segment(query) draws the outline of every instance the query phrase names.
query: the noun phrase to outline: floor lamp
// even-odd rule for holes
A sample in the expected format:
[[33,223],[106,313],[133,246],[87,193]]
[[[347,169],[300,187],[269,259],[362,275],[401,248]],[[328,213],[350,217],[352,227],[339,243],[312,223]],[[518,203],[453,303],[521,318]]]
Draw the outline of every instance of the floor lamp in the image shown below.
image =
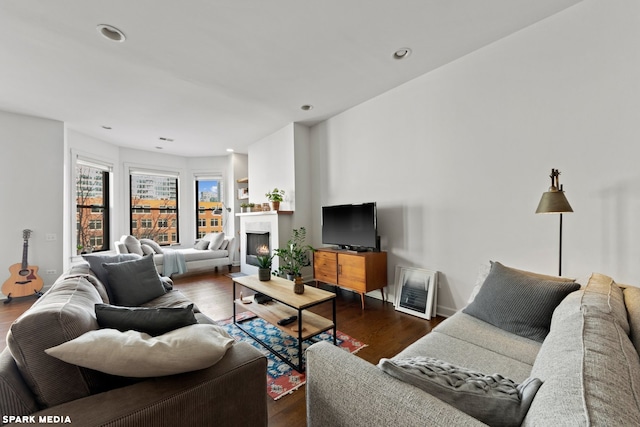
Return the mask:
[[559,266],[558,275],[561,276],[562,262],[562,229],[563,213],[574,212],[564,194],[563,186],[559,184],[559,178],[560,172],[556,169],[552,169],[550,177],[551,179],[551,186],[547,192],[543,193],[536,211],[537,214],[559,214],[560,219],[559,236]]

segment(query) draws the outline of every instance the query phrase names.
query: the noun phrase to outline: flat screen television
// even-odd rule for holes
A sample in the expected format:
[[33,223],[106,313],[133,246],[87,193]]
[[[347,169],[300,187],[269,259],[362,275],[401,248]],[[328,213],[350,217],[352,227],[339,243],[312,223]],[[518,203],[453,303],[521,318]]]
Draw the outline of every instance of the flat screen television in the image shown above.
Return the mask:
[[375,249],[379,250],[378,246],[377,223],[377,213],[375,201],[370,203],[327,206],[322,207],[322,244],[338,245],[341,249],[364,250]]

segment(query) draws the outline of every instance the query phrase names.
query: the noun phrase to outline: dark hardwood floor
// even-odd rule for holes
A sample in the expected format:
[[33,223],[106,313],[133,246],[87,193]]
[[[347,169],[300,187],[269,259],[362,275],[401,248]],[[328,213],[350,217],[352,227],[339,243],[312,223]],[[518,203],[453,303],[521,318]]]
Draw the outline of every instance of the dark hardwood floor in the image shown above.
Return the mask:
[[[356,355],[376,365],[381,357],[391,357],[420,337],[431,331],[443,318],[433,318],[429,321],[395,311],[392,303],[366,297],[365,302],[365,310],[361,310],[360,295],[344,290],[338,290],[337,305],[337,328],[368,345]],[[226,319],[232,315],[232,283],[224,267],[220,272],[197,275],[185,276],[174,280],[175,287],[196,303],[200,310],[214,320]],[[269,425],[273,427],[283,426],[291,427],[306,426],[305,388],[302,387],[295,392],[276,401],[269,399]],[[15,298],[10,304],[3,304],[0,308],[0,333],[5,336],[12,322],[34,303],[34,297]],[[324,304],[312,310],[327,317],[331,317],[331,304]],[[0,349],[4,349],[6,345],[3,339],[0,343]],[[333,290],[332,286],[320,285],[326,289]]]

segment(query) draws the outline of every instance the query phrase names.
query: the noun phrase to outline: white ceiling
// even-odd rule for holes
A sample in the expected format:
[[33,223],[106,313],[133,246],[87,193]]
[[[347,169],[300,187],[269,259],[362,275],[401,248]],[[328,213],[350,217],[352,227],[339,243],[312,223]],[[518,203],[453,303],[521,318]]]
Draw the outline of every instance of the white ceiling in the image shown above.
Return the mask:
[[[100,1],[74,0],[1,0],[0,5],[0,110],[32,115],[64,121],[70,129],[122,146],[154,151],[161,145],[163,152],[188,156],[224,155],[228,147],[244,153],[250,144],[292,122],[315,123],[334,115],[571,6],[580,0],[225,0],[122,0]],[[101,37],[95,27],[102,23],[117,27],[128,37],[125,43],[113,43]],[[391,55],[402,46],[412,48],[412,54],[406,60],[394,60]],[[312,111],[301,111],[302,104],[313,104]],[[175,139],[171,142],[160,141],[160,137]]]

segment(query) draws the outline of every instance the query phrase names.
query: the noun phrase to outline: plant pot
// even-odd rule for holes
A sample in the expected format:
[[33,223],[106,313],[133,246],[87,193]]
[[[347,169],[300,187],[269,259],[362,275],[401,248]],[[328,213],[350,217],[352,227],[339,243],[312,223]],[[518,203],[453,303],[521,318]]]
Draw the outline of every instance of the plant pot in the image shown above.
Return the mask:
[[273,201],[271,202],[272,210],[277,211],[278,211],[280,206],[280,202],[278,201]]
[[258,277],[260,281],[269,281],[271,276],[271,270],[267,268],[259,268],[258,271]]
[[304,286],[305,286],[302,280],[302,277],[296,277],[294,283],[294,293],[299,294],[303,294],[305,289]]

